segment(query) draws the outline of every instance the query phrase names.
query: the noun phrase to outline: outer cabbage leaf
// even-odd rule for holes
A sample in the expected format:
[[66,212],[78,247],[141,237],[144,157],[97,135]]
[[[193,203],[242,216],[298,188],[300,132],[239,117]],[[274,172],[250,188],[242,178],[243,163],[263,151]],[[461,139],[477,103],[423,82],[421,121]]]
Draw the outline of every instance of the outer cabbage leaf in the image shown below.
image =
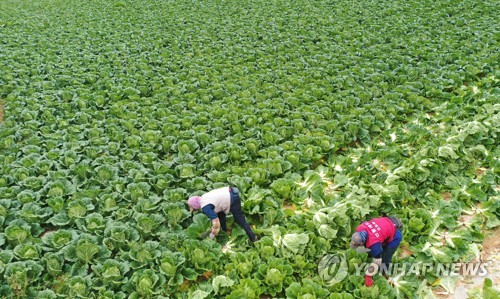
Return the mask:
[[275,258],[271,258],[267,264],[263,264],[259,265],[257,273],[255,275],[257,279],[261,281],[266,287],[266,292],[273,296],[282,291],[283,291],[284,287],[290,285],[292,281],[292,276],[293,270],[291,266],[283,260]]
[[218,275],[212,280],[212,284],[214,292],[217,295],[222,295],[226,294],[230,291],[230,287],[233,286],[234,282],[232,279],[226,276],[222,275]]
[[60,275],[65,269],[63,268],[64,266],[64,257],[62,253],[47,253],[43,256],[42,261],[43,265],[44,265],[46,270],[51,276],[56,277]]
[[160,206],[165,216],[166,221],[171,228],[179,228],[181,222],[189,217],[189,212],[185,209],[185,204],[180,202],[175,202],[177,203],[164,203]]
[[136,213],[134,219],[136,222],[136,226],[139,231],[142,235],[142,236],[146,238],[152,235],[156,235],[157,229],[165,222],[165,218],[159,214],[154,214]]
[[151,298],[157,295],[161,292],[161,286],[164,284],[165,280],[164,276],[150,269],[140,270],[133,273],[128,283],[125,285],[124,290],[131,293],[132,298],[138,297],[143,298]]
[[155,241],[146,241],[143,243],[135,242],[131,243],[130,247],[129,252],[124,253],[124,257],[127,257],[130,262],[130,267],[134,269],[142,268],[148,265],[153,263],[157,263],[161,255],[161,252],[159,247],[159,243]]
[[7,265],[4,275],[5,280],[12,289],[22,293],[30,285],[35,283],[39,280],[44,269],[41,265],[34,261],[29,260],[22,262],[14,262]]
[[91,266],[94,272],[100,279],[105,287],[111,287],[115,289],[119,287],[128,281],[126,274],[130,271],[130,267],[127,262],[119,261],[115,259],[109,259],[101,263]]
[[27,238],[31,237],[31,227],[26,221],[18,219],[11,222],[9,224],[5,229],[5,236],[8,240],[13,241],[19,244],[24,242]]
[[40,244],[34,243],[36,244],[30,243],[25,243],[17,245],[14,249],[14,253],[16,257],[20,260],[37,260],[40,258],[41,248]]
[[313,298],[326,298],[329,293],[329,291],[321,286],[321,285],[315,282],[311,279],[307,278],[300,282],[293,282],[287,287],[285,291],[287,298],[298,298],[302,299]]

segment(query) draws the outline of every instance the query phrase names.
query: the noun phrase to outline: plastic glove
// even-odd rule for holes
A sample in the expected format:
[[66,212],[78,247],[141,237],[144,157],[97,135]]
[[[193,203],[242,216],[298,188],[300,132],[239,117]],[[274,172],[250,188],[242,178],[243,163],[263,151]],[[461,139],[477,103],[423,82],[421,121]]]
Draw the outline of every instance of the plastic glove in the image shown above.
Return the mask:
[[373,286],[373,281],[372,277],[373,276],[365,275],[365,286],[369,287]]
[[373,263],[371,263],[366,270],[365,273],[366,276],[372,276],[376,274],[378,269],[377,268]]
[[215,238],[215,234],[211,233],[210,233],[209,237],[210,239],[214,239]]
[[216,219],[212,220],[212,227],[211,232],[213,235],[217,235],[220,230],[220,222],[218,218],[214,218]]
[[373,261],[373,263],[380,267],[381,263],[382,263],[382,259],[380,258],[374,258]]

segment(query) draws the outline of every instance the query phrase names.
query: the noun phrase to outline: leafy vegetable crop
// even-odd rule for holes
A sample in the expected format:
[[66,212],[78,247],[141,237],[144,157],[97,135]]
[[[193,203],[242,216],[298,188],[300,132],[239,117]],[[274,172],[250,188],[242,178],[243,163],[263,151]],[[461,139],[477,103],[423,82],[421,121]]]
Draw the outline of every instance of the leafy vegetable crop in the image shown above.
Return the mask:
[[[107,1],[7,0],[0,2],[0,298],[261,298],[363,298],[432,297],[431,288],[438,286],[451,291],[452,283],[432,271],[425,276],[392,277],[393,287],[383,278],[375,275],[375,287],[365,288],[362,276],[355,274],[354,263],[366,261],[366,257],[348,249],[349,236],[362,220],[384,214],[395,214],[405,223],[404,239],[397,262],[467,262],[478,256],[484,231],[500,226],[498,170],[500,113],[498,5],[495,1],[375,1],[275,0],[209,1],[135,0]],[[189,214],[184,203],[188,196],[230,184],[241,189],[244,211],[261,240],[249,245],[244,232],[229,219],[232,235],[219,235],[215,241],[199,237],[210,225],[206,216]],[[349,277],[333,286],[322,280],[317,268],[320,259],[331,252],[346,255]],[[489,285],[485,286],[483,294],[495,292]]]

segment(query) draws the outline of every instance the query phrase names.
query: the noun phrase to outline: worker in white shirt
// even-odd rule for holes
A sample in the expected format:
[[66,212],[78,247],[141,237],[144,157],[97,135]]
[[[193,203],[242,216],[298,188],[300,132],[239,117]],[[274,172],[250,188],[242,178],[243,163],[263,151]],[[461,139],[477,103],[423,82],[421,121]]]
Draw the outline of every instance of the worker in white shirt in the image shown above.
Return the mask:
[[197,210],[201,209],[204,214],[207,215],[212,222],[212,228],[210,234],[210,238],[214,238],[220,230],[226,231],[226,215],[232,213],[235,221],[239,226],[243,228],[252,242],[257,240],[256,236],[250,227],[246,220],[242,210],[240,197],[238,189],[234,187],[223,187],[211,191],[199,196],[190,197],[187,201],[191,211]]

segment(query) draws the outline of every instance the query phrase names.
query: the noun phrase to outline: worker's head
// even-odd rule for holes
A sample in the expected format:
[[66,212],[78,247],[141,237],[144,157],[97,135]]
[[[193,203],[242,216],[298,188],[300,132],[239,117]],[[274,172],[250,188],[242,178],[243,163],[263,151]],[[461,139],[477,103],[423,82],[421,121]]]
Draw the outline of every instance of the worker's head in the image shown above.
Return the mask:
[[360,253],[371,251],[363,246],[365,246],[365,245],[367,233],[364,231],[360,231],[362,232],[356,232],[352,235],[351,239],[350,246],[351,249],[355,249]]
[[195,210],[197,210],[201,208],[201,197],[199,196],[192,196],[194,197],[190,197],[187,202],[190,208],[190,210],[191,212]]
[[351,249],[354,249],[360,246],[364,246],[365,243],[362,236],[359,232],[356,232],[352,235],[350,245]]

